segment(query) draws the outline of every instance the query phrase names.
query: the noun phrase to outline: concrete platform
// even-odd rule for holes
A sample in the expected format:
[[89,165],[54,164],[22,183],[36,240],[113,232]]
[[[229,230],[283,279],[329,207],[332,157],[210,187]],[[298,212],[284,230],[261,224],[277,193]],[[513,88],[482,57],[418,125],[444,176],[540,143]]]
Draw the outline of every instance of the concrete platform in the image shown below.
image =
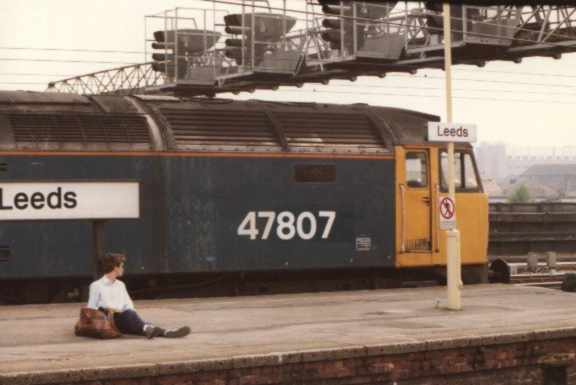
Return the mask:
[[[445,288],[426,288],[206,299],[139,301],[135,305],[144,318],[163,326],[189,325],[193,332],[188,337],[176,340],[158,338],[151,340],[139,337],[123,337],[119,339],[103,341],[73,336],[73,327],[78,315],[79,304],[35,305],[0,307],[0,384],[16,385],[21,384],[74,383],[94,380],[154,377],[236,367],[251,367],[381,354],[399,354],[455,348],[576,337],[576,294],[541,288],[494,285],[465,286],[463,301],[465,310],[456,312],[441,309],[445,294]],[[573,356],[563,356],[570,361]]]

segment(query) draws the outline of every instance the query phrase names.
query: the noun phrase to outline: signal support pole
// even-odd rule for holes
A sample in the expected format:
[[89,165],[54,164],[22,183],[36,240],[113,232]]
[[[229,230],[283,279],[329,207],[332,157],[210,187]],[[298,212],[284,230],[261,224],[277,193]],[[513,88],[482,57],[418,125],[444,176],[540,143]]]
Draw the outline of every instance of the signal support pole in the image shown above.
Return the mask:
[[[461,297],[461,267],[460,244],[460,234],[458,230],[456,221],[454,226],[447,231],[447,292],[448,302],[447,307],[451,310],[462,310]],[[446,91],[447,123],[451,124],[453,119],[452,102],[451,67],[452,63],[451,34],[451,26],[450,3],[445,2],[443,5],[443,22],[445,63]],[[455,197],[454,142],[448,142],[448,183],[449,197],[456,203]]]

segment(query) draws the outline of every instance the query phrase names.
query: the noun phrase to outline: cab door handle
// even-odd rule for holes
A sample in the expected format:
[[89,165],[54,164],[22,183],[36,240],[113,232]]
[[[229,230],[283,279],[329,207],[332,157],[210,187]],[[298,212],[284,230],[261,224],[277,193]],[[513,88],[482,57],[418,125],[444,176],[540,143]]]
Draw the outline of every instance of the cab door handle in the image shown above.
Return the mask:
[[422,197],[422,201],[428,204],[430,204],[431,200],[430,201],[430,197]]

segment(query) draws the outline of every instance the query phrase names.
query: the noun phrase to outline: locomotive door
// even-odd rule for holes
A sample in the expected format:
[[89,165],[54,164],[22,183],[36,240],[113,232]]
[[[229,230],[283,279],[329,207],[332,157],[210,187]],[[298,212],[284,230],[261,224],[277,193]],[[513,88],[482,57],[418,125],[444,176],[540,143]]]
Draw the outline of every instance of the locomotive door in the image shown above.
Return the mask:
[[430,150],[425,148],[406,148],[398,147],[396,151],[397,199],[397,267],[428,265],[432,263],[433,245],[432,216],[433,212],[433,200],[431,156]]

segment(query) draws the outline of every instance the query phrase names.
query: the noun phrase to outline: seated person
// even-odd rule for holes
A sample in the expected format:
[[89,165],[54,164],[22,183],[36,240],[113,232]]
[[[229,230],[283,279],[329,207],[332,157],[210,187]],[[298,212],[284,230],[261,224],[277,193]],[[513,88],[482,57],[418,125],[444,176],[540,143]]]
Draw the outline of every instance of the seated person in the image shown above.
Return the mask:
[[116,254],[108,253],[100,259],[102,270],[104,274],[100,279],[93,282],[90,286],[89,295],[89,299],[87,307],[113,313],[114,321],[119,331],[124,334],[132,334],[145,336],[150,339],[156,337],[165,337],[169,338],[184,337],[190,333],[190,328],[186,326],[177,329],[167,330],[160,328],[142,320],[135,310],[133,302],[130,297],[123,282],[117,279],[124,274],[124,265],[126,258],[123,254]]

